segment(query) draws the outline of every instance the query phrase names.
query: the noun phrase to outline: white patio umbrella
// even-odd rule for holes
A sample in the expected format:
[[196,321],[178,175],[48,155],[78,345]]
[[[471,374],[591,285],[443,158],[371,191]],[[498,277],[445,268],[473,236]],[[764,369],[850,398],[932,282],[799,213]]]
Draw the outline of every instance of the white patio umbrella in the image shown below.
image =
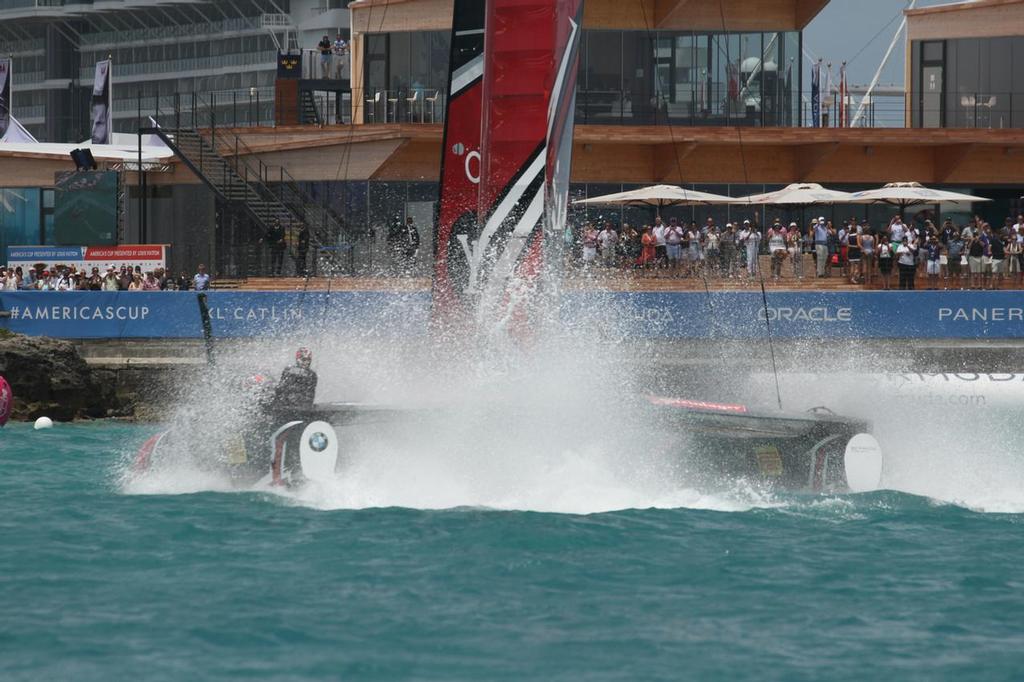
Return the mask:
[[851,196],[849,193],[827,189],[818,184],[810,183],[796,183],[776,191],[734,199],[735,203],[740,203],[757,205],[761,204],[779,206],[802,207],[821,204],[847,203]]
[[735,203],[736,200],[725,196],[685,189],[674,185],[656,185],[635,190],[617,193],[586,199],[574,201],[573,205],[608,205],[631,206],[651,206],[660,209],[667,206],[685,206],[726,204]]
[[915,182],[902,182],[898,183],[890,183],[881,188],[852,193],[846,203],[855,204],[888,204],[897,206],[903,209],[909,206],[925,204],[988,202],[992,199],[970,195],[929,188]]

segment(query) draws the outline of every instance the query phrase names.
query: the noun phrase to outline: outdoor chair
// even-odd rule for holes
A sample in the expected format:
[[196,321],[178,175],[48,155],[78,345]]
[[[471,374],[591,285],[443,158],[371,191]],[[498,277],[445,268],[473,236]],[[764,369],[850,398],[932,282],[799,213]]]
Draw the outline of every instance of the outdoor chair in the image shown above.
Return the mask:
[[[411,122],[415,123],[415,110],[416,104],[419,100],[421,91],[417,89],[413,91],[413,95],[404,99],[407,103],[407,119]],[[421,123],[422,121],[422,114],[421,116]]]
[[435,90],[434,96],[425,98],[425,102],[430,104],[431,119],[431,123],[435,123],[435,109],[438,102],[441,96],[441,90]]
[[[374,122],[376,122],[376,116],[377,108],[381,100],[382,95],[381,91],[377,91],[373,98],[366,99],[365,102]],[[365,112],[364,114],[364,122],[365,120]],[[386,113],[385,118],[386,120]]]
[[385,109],[385,123],[388,123],[388,110],[390,109],[392,113],[392,121],[398,123],[398,107],[399,97],[396,91],[393,97],[389,96],[387,99],[387,105]]

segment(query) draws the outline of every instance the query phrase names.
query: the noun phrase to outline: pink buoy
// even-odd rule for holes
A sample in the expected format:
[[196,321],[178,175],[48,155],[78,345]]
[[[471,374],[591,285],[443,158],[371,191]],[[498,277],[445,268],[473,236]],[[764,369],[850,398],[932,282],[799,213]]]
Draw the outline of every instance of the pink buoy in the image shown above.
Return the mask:
[[4,378],[0,375],[0,427],[3,427],[9,419],[13,406],[13,392],[10,386]]

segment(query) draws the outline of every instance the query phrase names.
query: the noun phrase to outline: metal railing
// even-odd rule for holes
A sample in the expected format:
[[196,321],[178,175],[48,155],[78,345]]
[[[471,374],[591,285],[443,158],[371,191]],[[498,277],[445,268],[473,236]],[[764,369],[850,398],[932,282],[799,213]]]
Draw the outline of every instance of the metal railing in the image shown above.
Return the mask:
[[[966,92],[923,95],[911,93],[903,96],[884,96],[871,99],[865,104],[863,114],[856,127],[884,127],[996,129],[1024,128],[1024,93],[1002,92]],[[841,101],[837,94],[824,100],[821,110],[821,127],[843,127]],[[859,97],[849,97],[846,109],[846,126],[852,126],[861,101]],[[802,101],[802,118],[806,126],[812,126],[812,108],[809,95]]]
[[284,226],[289,233],[294,258],[298,261],[296,250],[299,230],[304,226],[308,229],[309,247],[316,251],[329,250],[348,240],[349,230],[344,219],[332,210],[325,195],[323,203],[314,202],[302,189],[300,184],[283,166],[268,164],[235,131],[228,128],[235,121],[224,116],[225,110],[214,93],[207,97],[194,93],[185,97],[177,96],[171,110],[157,111],[153,117],[160,127],[158,131],[183,156],[183,160],[190,165],[226,199],[243,202],[265,231],[276,222]]
[[[271,71],[276,69],[276,51],[260,51],[224,55],[209,57],[185,58],[167,60],[118,64],[116,76],[123,77],[154,74],[198,71],[238,67],[264,67],[264,70]],[[79,79],[84,83],[90,83],[96,67],[89,66],[80,68]]]
[[623,125],[748,126],[792,126],[798,124],[795,102],[790,102],[780,91],[767,97],[741,92],[730,98],[721,88],[712,88],[705,92],[687,89],[672,94],[665,92],[639,92],[611,89],[578,89],[576,100],[576,122],[584,124]]
[[324,79],[350,81],[350,54],[328,54],[325,61],[318,49],[301,49],[301,73],[303,79]]
[[[791,93],[788,97],[775,94],[767,98],[753,95],[720,93],[711,99],[686,92],[674,99],[663,93],[638,94],[620,90],[581,90],[577,90],[576,123],[596,125],[670,125],[687,126],[814,127],[811,93]],[[1000,92],[946,93],[923,98],[920,94],[886,93],[867,98],[856,127],[879,128],[927,127],[1000,129],[1009,128],[1024,128],[1024,93]],[[847,96],[844,119],[841,99],[837,92],[821,100],[818,127],[851,127],[863,99],[861,95]],[[395,120],[389,115],[388,122]]]

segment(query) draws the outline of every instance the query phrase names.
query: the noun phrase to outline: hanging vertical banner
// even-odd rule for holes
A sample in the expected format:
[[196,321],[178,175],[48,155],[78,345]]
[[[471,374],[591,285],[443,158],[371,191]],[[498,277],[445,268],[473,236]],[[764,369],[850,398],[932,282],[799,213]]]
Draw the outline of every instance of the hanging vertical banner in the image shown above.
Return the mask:
[[4,139],[10,125],[12,104],[12,74],[13,60],[9,58],[6,59],[0,59],[0,140]]
[[844,61],[840,69],[839,104],[839,125],[844,128],[848,126],[848,90],[846,64]]
[[812,66],[811,77],[811,114],[812,126],[816,128],[821,126],[821,94],[820,89],[821,67],[821,62],[820,60]]
[[92,125],[91,140],[93,144],[110,144],[112,131],[112,91],[111,82],[112,60],[107,60],[96,63],[94,82],[91,99],[92,115]]

